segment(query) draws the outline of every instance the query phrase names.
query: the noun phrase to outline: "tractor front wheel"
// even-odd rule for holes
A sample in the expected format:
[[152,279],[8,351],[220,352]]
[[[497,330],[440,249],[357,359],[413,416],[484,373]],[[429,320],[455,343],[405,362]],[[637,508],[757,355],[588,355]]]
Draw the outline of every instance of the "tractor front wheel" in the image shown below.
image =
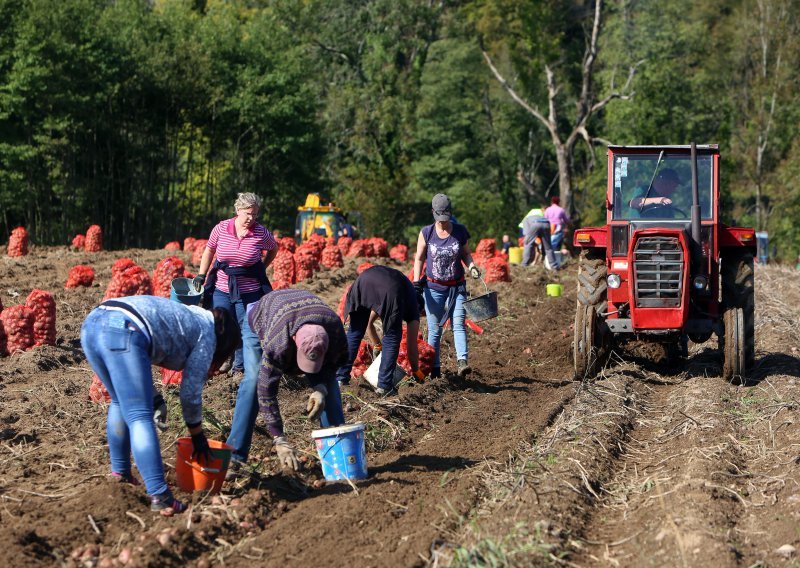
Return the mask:
[[609,338],[609,333],[605,324],[605,313],[607,309],[607,288],[606,277],[607,271],[604,255],[597,251],[590,250],[582,253],[579,267],[577,304],[574,326],[574,343],[573,348],[575,373],[576,379],[592,378],[607,355]]
[[723,379],[743,385],[754,365],[755,358],[754,315],[754,281],[753,258],[750,253],[725,256],[722,260],[723,328],[719,343],[723,361]]

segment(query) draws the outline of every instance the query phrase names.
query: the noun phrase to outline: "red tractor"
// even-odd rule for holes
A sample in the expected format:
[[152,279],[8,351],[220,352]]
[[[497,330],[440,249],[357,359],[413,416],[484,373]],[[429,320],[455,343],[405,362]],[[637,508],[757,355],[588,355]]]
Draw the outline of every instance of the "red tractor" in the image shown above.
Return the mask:
[[720,157],[718,145],[675,146],[608,146],[607,223],[603,227],[575,230],[574,245],[582,249],[578,280],[578,296],[575,322],[574,359],[576,378],[595,376],[615,342],[643,340],[665,344],[668,353],[686,352],[687,339],[703,344],[714,333],[718,334],[724,379],[743,383],[754,364],[754,281],[753,258],[757,246],[753,228],[730,227],[720,222]]

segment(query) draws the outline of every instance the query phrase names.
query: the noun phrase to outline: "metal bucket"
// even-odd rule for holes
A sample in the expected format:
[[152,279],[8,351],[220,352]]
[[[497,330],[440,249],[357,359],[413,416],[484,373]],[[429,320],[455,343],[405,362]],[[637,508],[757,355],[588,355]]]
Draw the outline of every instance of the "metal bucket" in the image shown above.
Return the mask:
[[481,279],[486,289],[486,293],[480,296],[467,300],[464,304],[467,316],[470,319],[477,322],[493,318],[498,315],[498,309],[497,292],[489,292],[485,282]]

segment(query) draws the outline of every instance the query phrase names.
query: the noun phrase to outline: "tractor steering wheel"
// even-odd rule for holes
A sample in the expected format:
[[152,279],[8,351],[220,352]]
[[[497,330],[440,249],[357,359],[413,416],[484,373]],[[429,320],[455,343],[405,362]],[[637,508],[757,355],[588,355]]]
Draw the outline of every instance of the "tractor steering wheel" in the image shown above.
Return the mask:
[[671,204],[653,203],[644,206],[640,212],[640,216],[644,218],[665,218],[672,219],[676,218],[676,213],[678,213],[680,218],[688,219],[689,217],[685,211]]

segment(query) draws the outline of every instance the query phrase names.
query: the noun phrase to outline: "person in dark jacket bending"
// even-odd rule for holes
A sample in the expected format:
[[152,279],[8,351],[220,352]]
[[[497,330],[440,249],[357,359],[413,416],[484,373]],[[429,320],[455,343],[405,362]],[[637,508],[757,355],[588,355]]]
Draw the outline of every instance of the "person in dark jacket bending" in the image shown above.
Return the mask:
[[[346,362],[347,347],[343,325],[337,314],[319,298],[305,290],[286,289],[271,292],[247,308],[247,323],[243,331],[244,349],[257,350],[261,361],[257,379],[258,404],[282,465],[296,470],[300,468],[297,454],[285,435],[277,397],[280,378],[285,374],[299,376],[304,374],[312,393],[309,397],[307,409],[309,419],[318,419],[323,428],[345,424],[340,392],[336,377],[336,370]],[[249,422],[248,451],[256,416]],[[234,459],[240,462],[247,460],[246,454],[234,452]]]
[[[406,321],[408,337],[415,338],[419,335],[420,313],[424,313],[424,298],[416,293],[411,281],[400,271],[386,266],[373,266],[359,275],[348,292],[344,313],[351,323],[347,334],[348,362],[337,371],[337,379],[341,385],[349,384],[350,373],[363,337],[367,333],[375,348],[375,354],[382,351],[377,393],[383,395],[396,394],[393,378],[402,337],[402,323]],[[419,379],[424,378],[419,370],[419,357],[416,341],[408,341],[408,357],[412,372]],[[373,324],[378,317],[382,320],[383,339],[379,340]]]

